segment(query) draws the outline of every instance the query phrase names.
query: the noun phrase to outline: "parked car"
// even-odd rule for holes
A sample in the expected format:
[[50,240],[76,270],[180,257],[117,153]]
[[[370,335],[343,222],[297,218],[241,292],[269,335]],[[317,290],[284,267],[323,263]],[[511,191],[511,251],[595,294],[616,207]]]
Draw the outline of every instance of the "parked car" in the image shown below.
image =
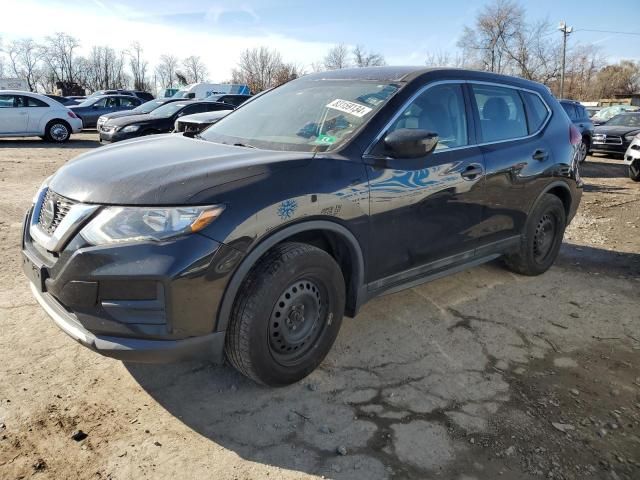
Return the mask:
[[206,96],[206,100],[220,102],[224,103],[228,103],[236,107],[240,106],[243,103],[252,97],[251,95],[235,94],[215,94],[207,97]]
[[624,105],[616,105],[608,107],[602,108],[598,113],[594,115],[591,119],[594,125],[597,126],[605,123],[612,118],[617,115],[624,112],[629,112],[636,111],[640,110],[639,107]]
[[640,182],[640,133],[634,136],[625,154],[624,161],[628,168],[628,175],[631,180],[638,182]]
[[98,118],[96,127],[99,131],[102,125],[108,121],[115,118],[119,118],[132,115],[136,115],[147,114],[165,104],[181,100],[179,99],[162,99],[152,100],[144,103],[133,109],[114,112],[102,115]]
[[115,90],[100,90],[92,93],[89,97],[92,97],[106,95],[125,95],[134,96],[139,98],[144,101],[149,101],[155,98],[151,93],[143,91],[135,90],[113,89]]
[[570,100],[560,100],[561,105],[568,115],[573,124],[577,127],[580,132],[582,139],[582,143],[579,149],[579,162],[584,162],[590,150],[594,128],[594,126],[585,107],[578,102]]
[[44,95],[22,91],[0,90],[0,137],[23,137],[38,136],[49,141],[60,143],[65,142],[70,138],[71,134],[80,132],[83,126],[81,119],[66,107],[54,100]]
[[46,94],[47,97],[58,102],[63,105],[67,106],[76,105],[81,102],[77,100],[57,95],[50,94]]
[[185,85],[173,95],[174,98],[193,99],[202,99],[212,95],[223,94],[231,94],[250,95],[250,90],[247,85],[237,84],[216,84],[203,82]]
[[590,119],[599,112],[602,108],[603,107],[599,107],[587,106],[585,108]]
[[81,103],[76,105],[68,107],[83,120],[84,128],[96,128],[98,118],[103,115],[119,111],[130,110],[139,106],[143,102],[139,98],[128,95],[105,95],[101,96],[91,96]]
[[182,116],[177,119],[174,124],[174,132],[179,133],[183,133],[184,136],[190,137],[194,137],[210,126],[229,114],[233,110],[219,110]]
[[233,106],[229,104],[204,100],[183,100],[168,103],[146,114],[111,119],[102,125],[99,132],[101,142],[110,143],[141,136],[163,133],[168,133],[173,130],[176,119],[184,115],[219,110],[233,110]]
[[598,153],[605,153],[620,156],[624,156],[634,138],[640,131],[640,112],[626,112],[615,116],[604,124],[595,127],[593,138],[592,151]]
[[583,188],[576,159],[581,136],[545,85],[486,72],[408,67],[377,67],[339,70],[308,75],[285,84],[244,105],[206,130],[198,140],[178,135],[158,135],[90,151],[64,166],[43,184],[26,218],[23,242],[23,264],[35,298],[61,329],[85,346],[105,355],[130,361],[164,361],[200,355],[220,362],[223,353],[240,372],[265,385],[286,385],[304,378],[320,364],[337,336],[344,314],[353,317],[368,299],[399,290],[503,256],[509,268],[524,275],[540,275],[552,265],[559,251],[565,229],[578,208]]

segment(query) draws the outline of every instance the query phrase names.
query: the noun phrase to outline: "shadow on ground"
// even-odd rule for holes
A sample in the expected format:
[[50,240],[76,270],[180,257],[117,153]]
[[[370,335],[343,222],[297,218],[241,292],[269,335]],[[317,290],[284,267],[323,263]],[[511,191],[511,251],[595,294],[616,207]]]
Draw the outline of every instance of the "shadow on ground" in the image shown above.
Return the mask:
[[[607,289],[606,278],[639,276],[640,256],[574,245],[564,245],[556,267],[539,278],[515,277],[497,262],[370,302],[355,319],[345,319],[336,345],[322,366],[303,382],[280,390],[257,386],[229,367],[195,363],[160,366],[126,364],[127,369],[144,390],[172,414],[198,433],[252,461],[333,478],[388,478],[419,479],[439,475],[443,478],[528,479],[539,473],[525,466],[503,459],[481,452],[469,457],[476,433],[496,445],[509,445],[512,440],[499,438],[500,431],[490,427],[508,402],[515,404],[510,394],[513,375],[506,374],[507,365],[523,365],[559,351],[556,345],[585,344],[592,341],[589,322],[557,330],[560,321],[577,322],[565,309],[575,309],[578,303],[567,304],[567,298],[576,298],[597,317],[605,307],[611,319],[623,314],[615,309],[630,308],[619,298],[608,307],[601,298],[589,299],[589,289]],[[562,444],[565,436],[552,429],[558,437],[553,441]],[[346,455],[337,454],[339,447],[346,448]]]
[[617,159],[606,157],[596,156],[589,156],[586,161],[580,165],[580,173],[583,178],[627,178],[627,173],[626,166]]
[[68,142],[61,144],[45,141],[38,138],[0,139],[0,149],[18,149],[33,148],[58,149],[83,149],[99,147],[100,143],[97,138],[95,140],[81,139],[74,138],[73,134],[71,138]]

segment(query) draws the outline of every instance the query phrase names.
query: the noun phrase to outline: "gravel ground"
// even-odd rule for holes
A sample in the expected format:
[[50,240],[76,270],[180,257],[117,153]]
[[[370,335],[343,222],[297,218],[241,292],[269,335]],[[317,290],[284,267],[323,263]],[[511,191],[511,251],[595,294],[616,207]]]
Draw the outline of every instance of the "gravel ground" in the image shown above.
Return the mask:
[[73,479],[188,478],[245,479],[279,478],[410,479],[438,478],[459,480],[530,479],[640,479],[640,185],[627,180],[621,161],[591,156],[582,171],[587,184],[579,214],[568,230],[558,263],[542,277],[530,278],[513,275],[496,262],[370,302],[355,319],[345,322],[333,351],[321,367],[302,383],[282,389],[260,388],[228,367],[197,363],[156,366],[126,364],[99,356],[73,342],[55,327],[31,297],[21,271],[19,250],[22,216],[40,182],[71,157],[97,146],[95,133],[84,133],[61,148],[36,140],[0,141],[0,245],[7,254],[0,271],[0,479],[36,478]]

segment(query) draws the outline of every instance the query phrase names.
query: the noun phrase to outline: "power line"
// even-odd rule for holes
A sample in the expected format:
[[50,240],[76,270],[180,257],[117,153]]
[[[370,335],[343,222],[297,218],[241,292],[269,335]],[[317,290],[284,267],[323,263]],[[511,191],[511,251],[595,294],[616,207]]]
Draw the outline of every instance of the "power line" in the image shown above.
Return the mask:
[[587,32],[606,33],[615,34],[632,35],[636,35],[640,36],[640,32],[633,32],[611,31],[607,30],[589,29],[577,29],[573,31],[576,32],[583,32],[581,31]]

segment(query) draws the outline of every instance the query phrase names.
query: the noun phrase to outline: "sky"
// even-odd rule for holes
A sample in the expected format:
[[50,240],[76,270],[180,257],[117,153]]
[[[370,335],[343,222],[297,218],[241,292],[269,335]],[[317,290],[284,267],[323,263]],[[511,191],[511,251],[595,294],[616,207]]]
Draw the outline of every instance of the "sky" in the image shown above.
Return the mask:
[[[423,65],[428,52],[457,52],[456,44],[463,26],[473,24],[475,16],[488,1],[482,0],[400,0],[395,2],[374,0],[363,1],[333,0],[316,1],[296,0],[197,0],[139,0],[135,1],[87,0],[2,0],[0,33],[3,43],[18,38],[31,37],[38,40],[49,34],[62,31],[78,38],[82,46],[80,53],[86,53],[94,44],[126,49],[133,41],[139,41],[150,64],[155,64],[161,54],[168,53],[182,58],[197,54],[205,61],[211,81],[228,81],[243,49],[264,46],[277,49],[285,60],[311,70],[311,62],[320,62],[332,45],[342,43],[352,46],[359,44],[372,51],[383,54],[389,65]],[[568,43],[597,44],[612,63],[621,59],[640,59],[640,36],[585,31],[604,30],[640,33],[640,0],[582,0],[578,1],[538,0],[534,2],[520,2],[525,6],[528,20],[548,19],[554,25],[564,20],[575,29]]]

